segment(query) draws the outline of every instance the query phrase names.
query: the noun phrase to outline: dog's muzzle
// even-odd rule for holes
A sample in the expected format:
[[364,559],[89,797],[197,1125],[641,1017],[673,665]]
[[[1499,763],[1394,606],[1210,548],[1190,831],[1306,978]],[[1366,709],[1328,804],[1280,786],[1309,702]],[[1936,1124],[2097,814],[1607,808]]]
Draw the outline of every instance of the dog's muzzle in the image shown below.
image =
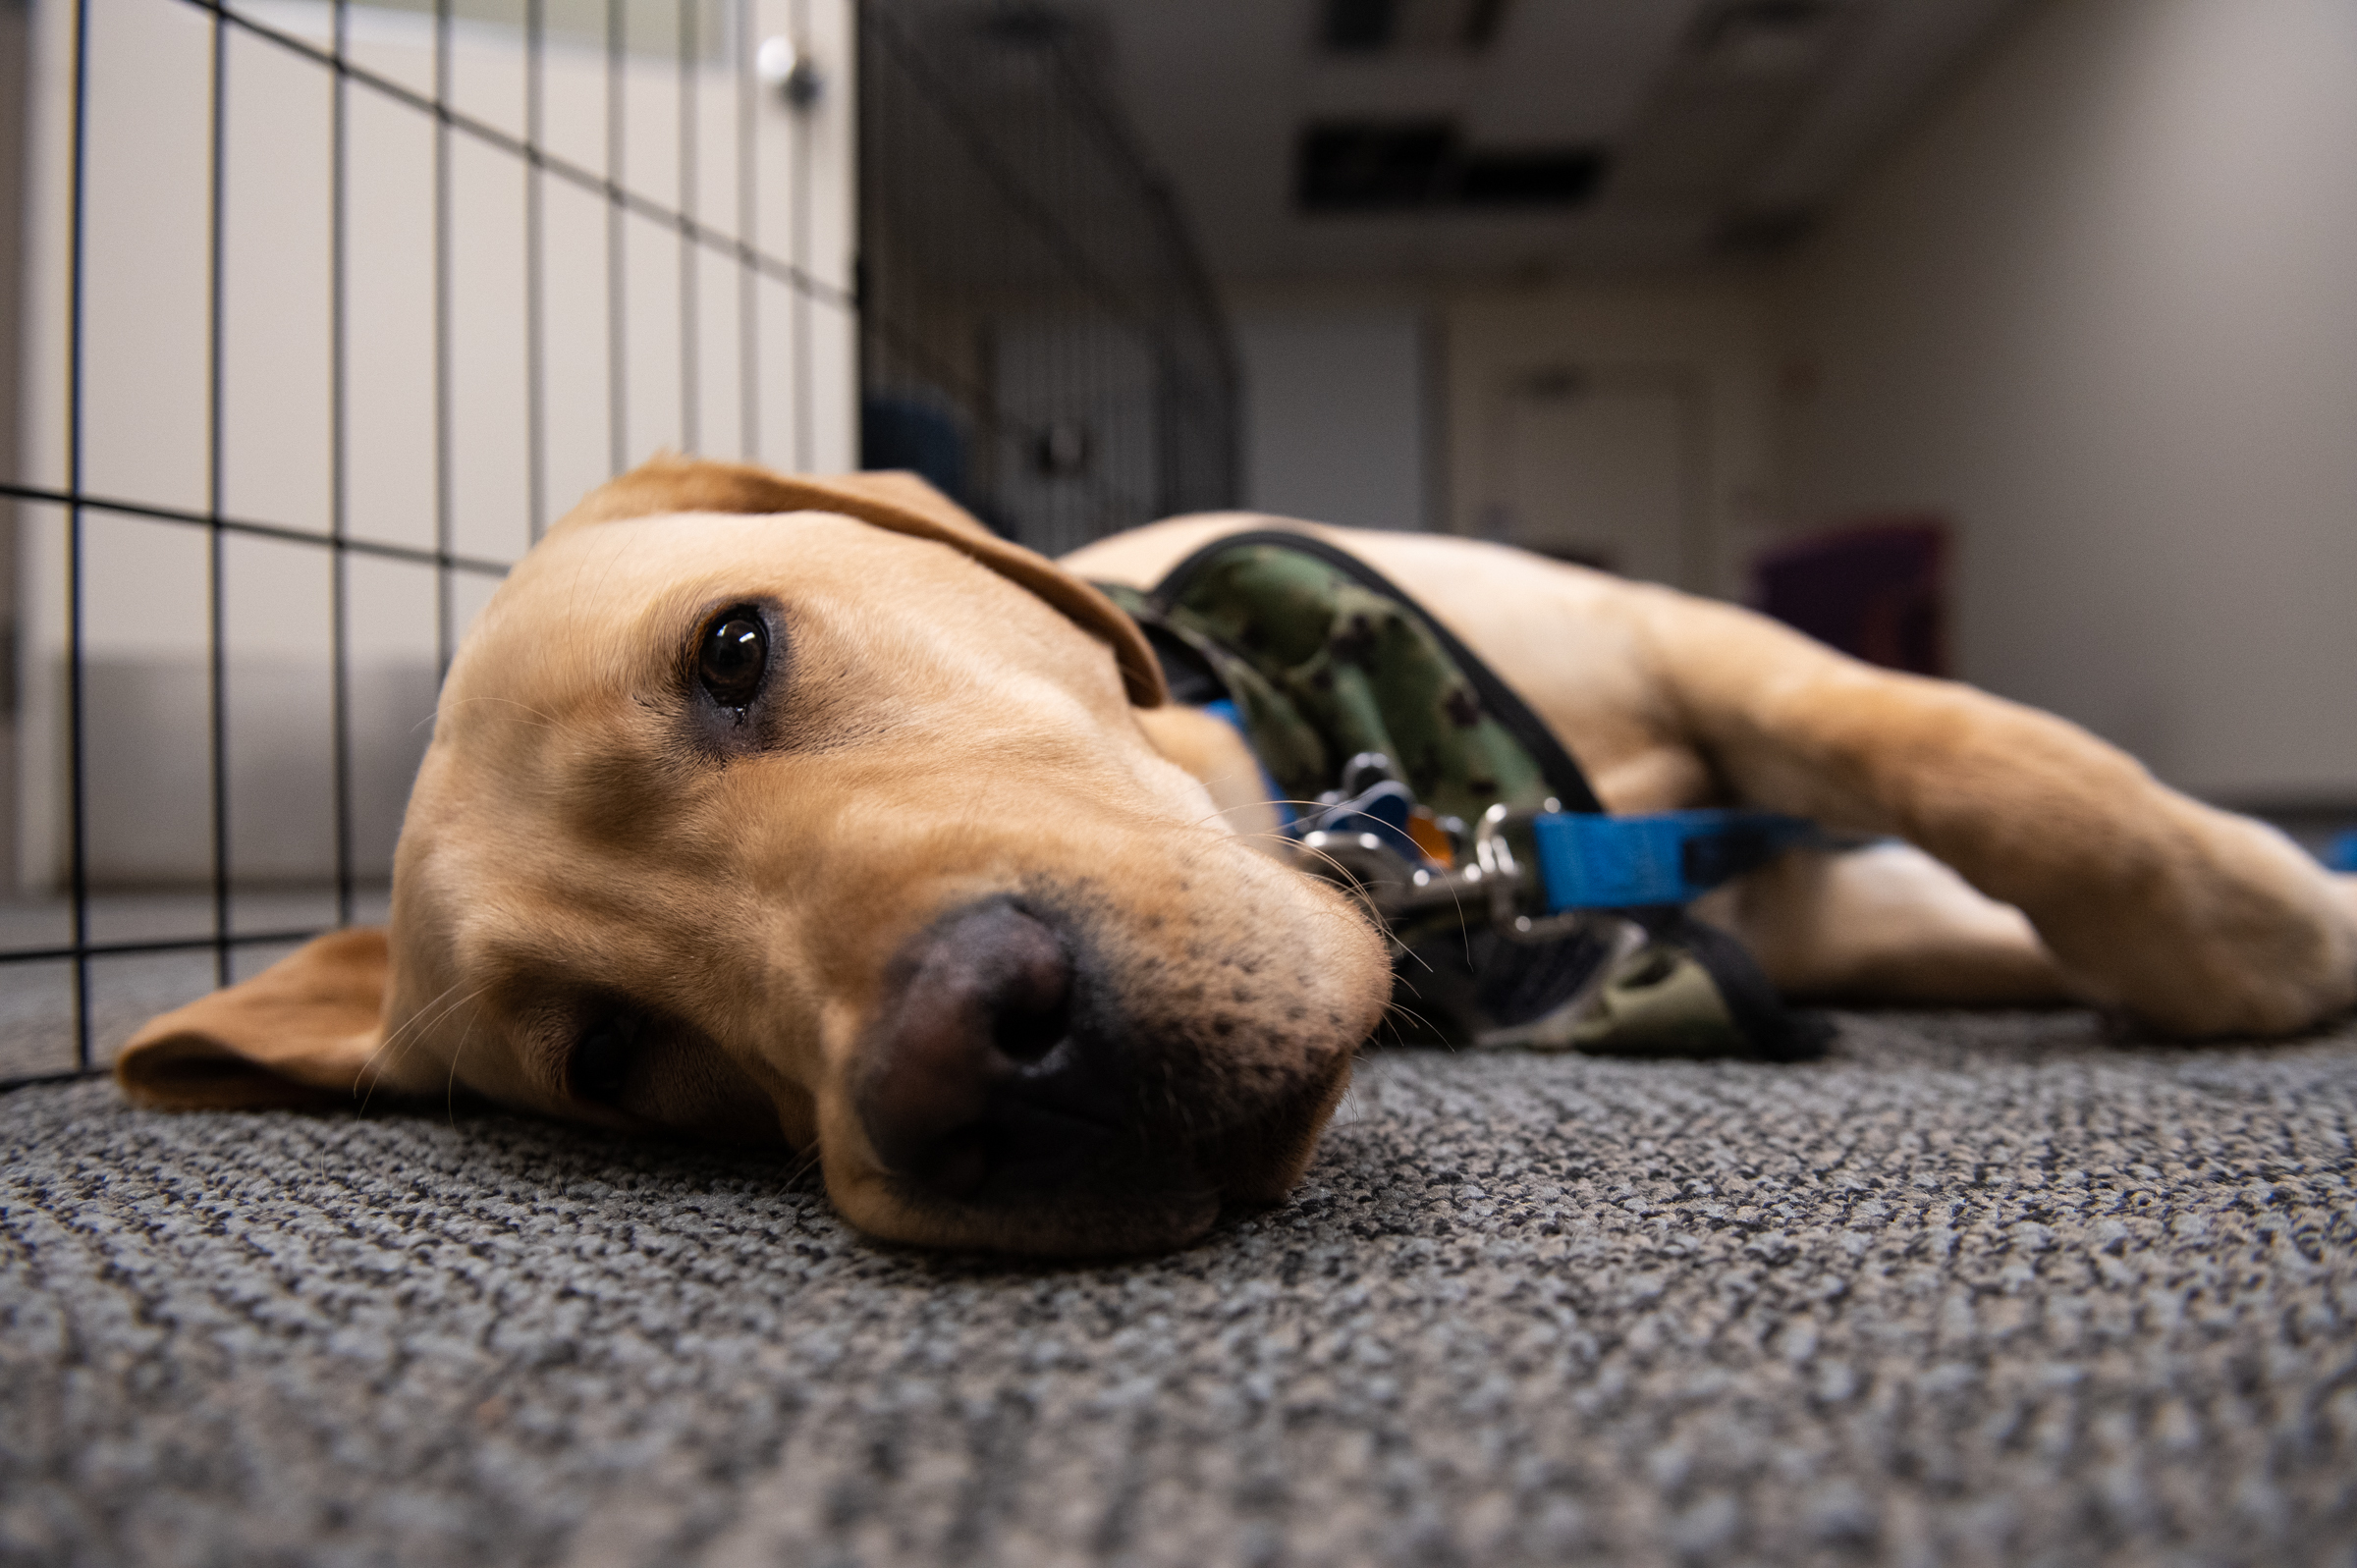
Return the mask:
[[1063,920],[1003,895],[949,912],[908,942],[887,971],[885,1000],[868,1033],[865,1073],[854,1089],[856,1108],[873,1152],[896,1179],[926,1197],[983,1204],[1017,1201],[1105,1179],[1133,1183],[1152,1170],[1154,1185],[1194,1181],[1184,1151],[1157,1147],[1140,1092],[1135,1049],[1084,949]]

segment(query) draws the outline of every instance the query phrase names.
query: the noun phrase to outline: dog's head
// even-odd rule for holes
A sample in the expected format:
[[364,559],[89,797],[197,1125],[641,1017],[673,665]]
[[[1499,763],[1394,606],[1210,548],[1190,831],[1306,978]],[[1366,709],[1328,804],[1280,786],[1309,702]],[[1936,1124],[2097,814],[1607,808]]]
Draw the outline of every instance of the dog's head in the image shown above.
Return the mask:
[[122,1054],[118,1075],[137,1099],[170,1105],[251,1105],[471,1092],[503,1104],[613,1127],[788,1143],[817,1156],[832,1199],[852,1223],[892,1239],[1045,1253],[1120,1252],[1176,1244],[1208,1226],[1223,1200],[1274,1200],[1296,1179],[1389,992],[1387,956],[1372,927],[1337,893],[1255,851],[1224,828],[1202,786],[1150,740],[1160,676],[1137,629],[1098,593],[1044,560],[998,540],[913,479],[872,475],[815,485],[710,463],[658,462],[596,492],[517,567],[450,669],[398,850],[390,930],[326,937],[254,980],[153,1021]]

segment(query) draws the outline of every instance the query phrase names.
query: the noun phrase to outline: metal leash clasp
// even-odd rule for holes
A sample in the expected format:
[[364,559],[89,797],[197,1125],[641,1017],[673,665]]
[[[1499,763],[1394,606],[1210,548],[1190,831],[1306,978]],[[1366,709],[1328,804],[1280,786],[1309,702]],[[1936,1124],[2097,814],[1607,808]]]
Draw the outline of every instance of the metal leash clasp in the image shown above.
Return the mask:
[[1517,810],[1500,802],[1486,810],[1475,830],[1473,846],[1495,929],[1507,940],[1533,944],[1549,942],[1568,935],[1591,923],[1593,915],[1579,911],[1537,916],[1523,912],[1520,903],[1524,892],[1539,894],[1538,901],[1544,906],[1542,878],[1535,863],[1526,869],[1516,858],[1507,830],[1526,826],[1540,816],[1560,813],[1561,803],[1551,796],[1534,809]]
[[1517,811],[1500,802],[1485,812],[1473,834],[1471,862],[1453,868],[1414,862],[1382,835],[1345,829],[1309,831],[1299,840],[1313,870],[1358,892],[1388,925],[1409,916],[1445,909],[1486,912],[1489,924],[1506,940],[1534,945],[1554,941],[1587,927],[1595,918],[1591,911],[1535,916],[1526,909],[1544,904],[1537,864],[1518,857],[1507,835],[1541,815],[1561,809],[1552,797],[1537,808]]

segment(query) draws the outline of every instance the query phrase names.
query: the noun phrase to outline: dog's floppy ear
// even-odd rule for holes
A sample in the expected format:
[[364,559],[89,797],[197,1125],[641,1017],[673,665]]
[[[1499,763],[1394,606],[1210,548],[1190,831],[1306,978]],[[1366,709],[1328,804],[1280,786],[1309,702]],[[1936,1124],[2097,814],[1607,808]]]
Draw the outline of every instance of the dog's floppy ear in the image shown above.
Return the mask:
[[748,465],[659,457],[594,490],[549,531],[669,512],[776,513],[818,510],[850,515],[885,529],[946,543],[1037,595],[1112,648],[1132,704],[1155,708],[1168,699],[1158,659],[1136,624],[1097,589],[1040,555],[997,536],[915,473],[892,471],[793,478]]
[[255,977],[149,1020],[118,1054],[113,1071],[127,1097],[139,1105],[172,1109],[350,1106],[372,1087],[379,1073],[372,1063],[382,1040],[381,1014],[390,967],[386,933],[379,928],[351,928],[317,938]]

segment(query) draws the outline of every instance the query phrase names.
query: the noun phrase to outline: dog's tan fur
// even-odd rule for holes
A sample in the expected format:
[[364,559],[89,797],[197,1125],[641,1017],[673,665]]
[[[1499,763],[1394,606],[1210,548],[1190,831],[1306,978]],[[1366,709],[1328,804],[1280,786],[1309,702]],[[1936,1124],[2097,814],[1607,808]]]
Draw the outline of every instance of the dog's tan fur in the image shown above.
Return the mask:
[[[1270,519],[1236,514],[1177,519],[1088,547],[1059,568],[997,541],[917,483],[887,475],[798,482],[726,465],[657,461],[589,497],[503,583],[451,671],[398,852],[391,931],[326,937],[255,980],[155,1020],[121,1054],[118,1075],[134,1097],[163,1106],[282,1104],[455,1092],[590,1123],[789,1143],[820,1160],[831,1198],[851,1221],[882,1237],[1058,1254],[1168,1246],[1202,1230],[1224,1200],[1273,1200],[1295,1181],[1390,990],[1383,943],[1343,897],[1264,851],[1254,770],[1227,726],[1169,706],[1137,633],[1080,578],[1147,584],[1204,540]],[[1924,1000],[2090,1000],[2170,1034],[2285,1034],[2357,1000],[2357,899],[2277,834],[2168,791],[2127,757],[2068,724],[1957,685],[1869,670],[1746,612],[1467,540],[1289,525],[1341,542],[1412,590],[1556,728],[1615,811],[1749,801],[1916,845],[1789,858],[1715,897],[1705,913],[1735,928],[1788,991]],[[998,893],[1021,895],[1085,931],[1187,1132],[1183,1176],[1149,1192],[1080,1192],[994,1207],[913,1195],[878,1158],[851,1108],[903,946],[947,911]],[[792,666],[778,726],[758,747],[712,750],[682,728],[685,651],[716,607],[760,597],[782,607]],[[565,1055],[589,1013],[618,996],[663,1020],[618,1108],[568,1094]]]

